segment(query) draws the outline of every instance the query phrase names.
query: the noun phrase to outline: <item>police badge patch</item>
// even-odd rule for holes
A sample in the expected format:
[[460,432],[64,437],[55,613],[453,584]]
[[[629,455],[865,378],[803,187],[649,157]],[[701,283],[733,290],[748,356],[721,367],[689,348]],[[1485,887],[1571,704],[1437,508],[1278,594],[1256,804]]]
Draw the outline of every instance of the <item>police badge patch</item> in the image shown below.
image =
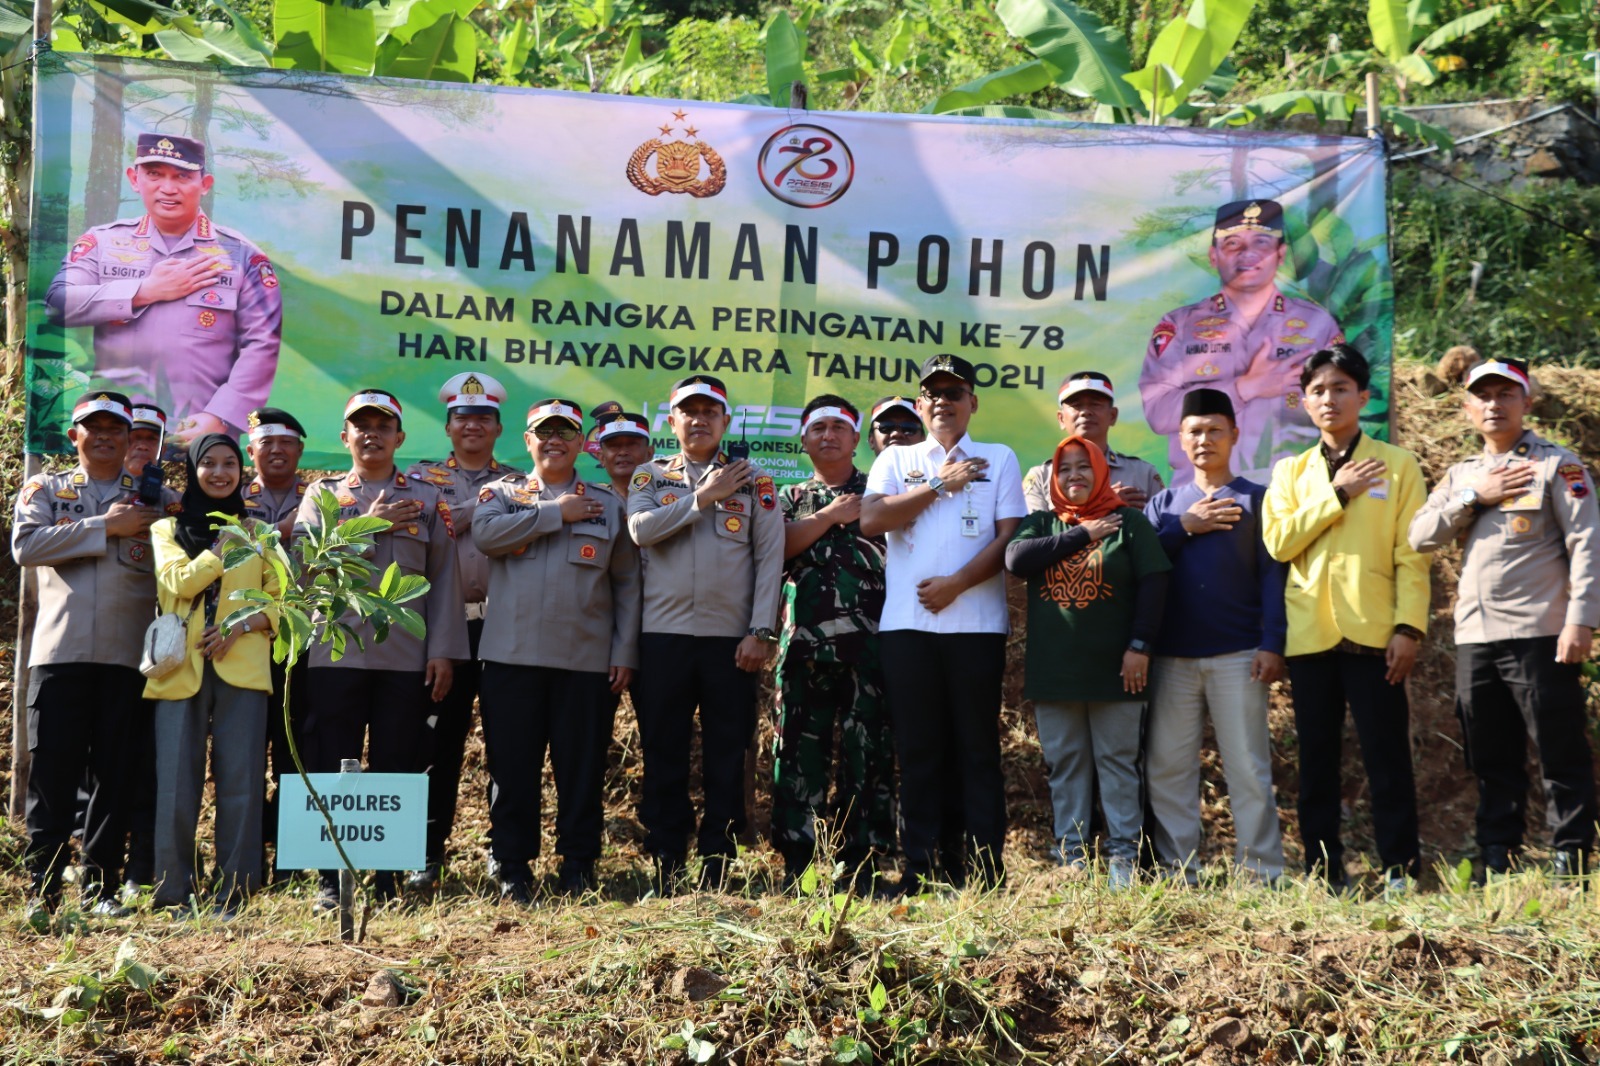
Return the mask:
[[596,558],[597,554],[597,550],[593,544],[586,544],[580,547],[579,553],[580,557],[587,560]]
[[756,493],[762,507],[767,510],[773,510],[776,505],[775,485],[772,476],[762,475],[756,479],[755,485]]
[[479,502],[482,503],[490,501],[493,497],[493,493],[491,489],[485,486],[480,492],[478,498]]
[[652,477],[650,473],[646,471],[640,471],[634,475],[631,484],[634,489],[641,489],[649,487]]

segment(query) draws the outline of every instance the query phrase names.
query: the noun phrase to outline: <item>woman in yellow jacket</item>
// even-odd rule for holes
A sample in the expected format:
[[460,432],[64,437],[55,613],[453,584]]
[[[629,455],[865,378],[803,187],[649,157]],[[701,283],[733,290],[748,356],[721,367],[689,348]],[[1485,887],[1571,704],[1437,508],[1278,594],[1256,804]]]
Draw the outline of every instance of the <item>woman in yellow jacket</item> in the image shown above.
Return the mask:
[[190,444],[181,512],[151,528],[160,610],[186,616],[189,656],[176,671],[147,683],[144,697],[158,701],[155,716],[157,788],[155,854],[157,906],[182,906],[193,893],[198,901],[203,894],[196,880],[196,831],[206,769],[207,737],[211,739],[216,801],[215,857],[218,915],[230,918],[258,884],[262,866],[261,839],[272,615],[260,612],[223,634],[219,623],[243,605],[233,594],[246,588],[277,592],[276,574],[257,557],[226,571],[211,512],[245,515],[241,490],[243,458],[237,442],[224,434],[205,434]]

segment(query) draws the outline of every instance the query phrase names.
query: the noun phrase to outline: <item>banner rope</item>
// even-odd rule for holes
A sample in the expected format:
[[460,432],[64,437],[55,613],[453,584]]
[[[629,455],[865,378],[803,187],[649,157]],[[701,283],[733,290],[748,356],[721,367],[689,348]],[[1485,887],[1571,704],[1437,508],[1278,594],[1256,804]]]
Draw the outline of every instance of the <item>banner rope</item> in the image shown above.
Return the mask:
[[47,52],[51,50],[49,38],[41,38],[33,41],[31,50],[26,56],[13,63],[0,67],[0,73],[31,62],[35,61],[42,52]]

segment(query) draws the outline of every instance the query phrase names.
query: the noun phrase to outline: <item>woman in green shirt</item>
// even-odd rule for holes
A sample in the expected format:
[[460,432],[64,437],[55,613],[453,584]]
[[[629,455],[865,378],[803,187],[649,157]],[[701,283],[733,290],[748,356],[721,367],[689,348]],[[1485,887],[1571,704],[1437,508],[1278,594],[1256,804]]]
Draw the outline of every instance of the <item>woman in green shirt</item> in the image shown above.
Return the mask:
[[1029,514],[1006,550],[1006,568],[1029,583],[1025,694],[1034,702],[1041,747],[1048,767],[1056,834],[1063,856],[1073,865],[1084,865],[1091,854],[1088,833],[1096,773],[1108,829],[1106,853],[1110,886],[1121,889],[1132,881],[1143,824],[1143,796],[1140,751],[1150,644],[1159,628],[1170,564],[1154,529],[1139,510],[1126,505],[1111,486],[1108,466],[1099,447],[1080,436],[1062,440],[1056,451],[1050,493],[1052,510]]

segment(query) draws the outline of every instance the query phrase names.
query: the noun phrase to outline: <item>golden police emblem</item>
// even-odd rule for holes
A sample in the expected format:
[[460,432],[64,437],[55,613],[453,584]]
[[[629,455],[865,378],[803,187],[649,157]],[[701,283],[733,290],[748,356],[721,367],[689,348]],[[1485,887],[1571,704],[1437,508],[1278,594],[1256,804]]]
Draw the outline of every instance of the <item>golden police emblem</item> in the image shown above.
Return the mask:
[[[714,148],[698,137],[698,130],[686,124],[682,130],[674,130],[670,122],[659,128],[662,136],[650,138],[638,146],[629,158],[626,168],[627,179],[639,190],[654,197],[663,193],[688,194],[699,199],[714,196],[722,191],[726,183],[726,165]],[[675,132],[683,134],[684,140],[668,140]],[[683,112],[674,112],[674,117],[682,122]],[[651,173],[652,158],[655,172]]]
[[251,411],[247,417],[247,428],[252,431],[258,428],[261,424],[260,411]]
[[461,387],[460,391],[462,394],[481,395],[485,393],[485,388],[475,375],[470,375]]
[[216,313],[210,310],[202,310],[199,314],[198,319],[199,325],[205,328],[209,328],[215,325],[217,318]]

